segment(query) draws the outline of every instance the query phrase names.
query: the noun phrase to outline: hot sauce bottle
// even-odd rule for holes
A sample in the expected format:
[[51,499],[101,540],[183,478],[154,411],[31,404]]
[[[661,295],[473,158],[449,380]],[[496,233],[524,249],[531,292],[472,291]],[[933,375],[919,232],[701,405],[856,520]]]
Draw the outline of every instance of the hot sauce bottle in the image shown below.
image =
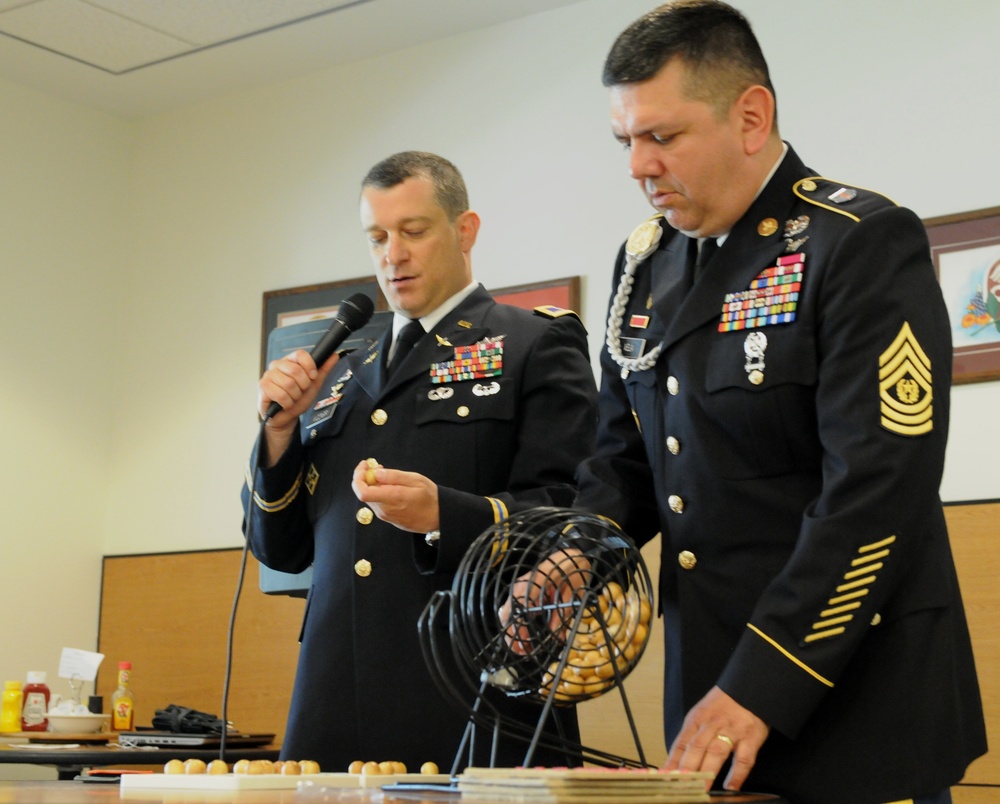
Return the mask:
[[130,688],[131,670],[131,662],[119,662],[118,679],[118,686],[111,699],[112,707],[112,728],[117,731],[132,731],[134,723],[134,699]]

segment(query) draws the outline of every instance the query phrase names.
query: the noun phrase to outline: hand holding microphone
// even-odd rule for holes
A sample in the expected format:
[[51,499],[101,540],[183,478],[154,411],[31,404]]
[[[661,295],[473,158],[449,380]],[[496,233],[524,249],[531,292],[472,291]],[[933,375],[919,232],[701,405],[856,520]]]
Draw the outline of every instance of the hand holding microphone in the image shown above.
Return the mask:
[[[363,293],[358,293],[342,301],[331,326],[311,351],[310,355],[317,368],[321,367],[344,341],[350,333],[364,326],[371,319],[374,309],[373,301]],[[261,395],[270,399],[279,392],[289,397],[287,405],[290,409],[294,403],[300,400],[313,381],[304,368],[294,360],[294,354],[270,367],[261,380]],[[285,407],[277,401],[272,400],[263,417],[266,422]]]

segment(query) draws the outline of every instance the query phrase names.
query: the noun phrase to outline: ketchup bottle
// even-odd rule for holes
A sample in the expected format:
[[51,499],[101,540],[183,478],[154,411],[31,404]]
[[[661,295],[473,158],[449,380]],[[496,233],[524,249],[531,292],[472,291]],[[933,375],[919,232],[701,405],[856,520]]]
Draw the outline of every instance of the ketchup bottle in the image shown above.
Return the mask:
[[21,731],[46,731],[48,726],[47,714],[50,698],[50,691],[46,683],[46,673],[42,671],[28,671],[27,676],[27,682],[22,691],[23,695],[23,705],[21,719]]

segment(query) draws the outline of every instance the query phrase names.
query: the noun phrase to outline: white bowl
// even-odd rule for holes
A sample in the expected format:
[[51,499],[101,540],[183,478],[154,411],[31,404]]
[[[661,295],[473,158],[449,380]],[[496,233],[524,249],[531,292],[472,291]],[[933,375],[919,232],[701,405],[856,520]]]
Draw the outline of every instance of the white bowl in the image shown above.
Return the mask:
[[92,713],[78,714],[51,714],[47,714],[48,722],[48,731],[55,733],[71,733],[86,734],[100,732],[111,716],[110,714],[96,714]]

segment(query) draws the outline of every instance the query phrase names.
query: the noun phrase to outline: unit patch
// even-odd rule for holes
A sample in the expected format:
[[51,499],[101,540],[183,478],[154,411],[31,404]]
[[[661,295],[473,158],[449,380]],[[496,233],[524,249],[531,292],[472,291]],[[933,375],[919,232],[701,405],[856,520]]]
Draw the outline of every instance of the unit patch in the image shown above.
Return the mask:
[[930,432],[933,428],[932,384],[931,363],[914,336],[908,323],[905,322],[893,342],[879,357],[879,383],[881,426],[900,435],[915,436]]
[[756,276],[747,290],[725,294],[718,332],[727,332],[778,324],[791,323],[795,318],[804,269],[805,254],[798,253],[778,258],[776,265],[766,269]]
[[430,375],[432,384],[440,384],[473,379],[480,379],[502,375],[503,355],[503,338],[487,339],[468,346],[454,347],[454,359],[431,364]]

